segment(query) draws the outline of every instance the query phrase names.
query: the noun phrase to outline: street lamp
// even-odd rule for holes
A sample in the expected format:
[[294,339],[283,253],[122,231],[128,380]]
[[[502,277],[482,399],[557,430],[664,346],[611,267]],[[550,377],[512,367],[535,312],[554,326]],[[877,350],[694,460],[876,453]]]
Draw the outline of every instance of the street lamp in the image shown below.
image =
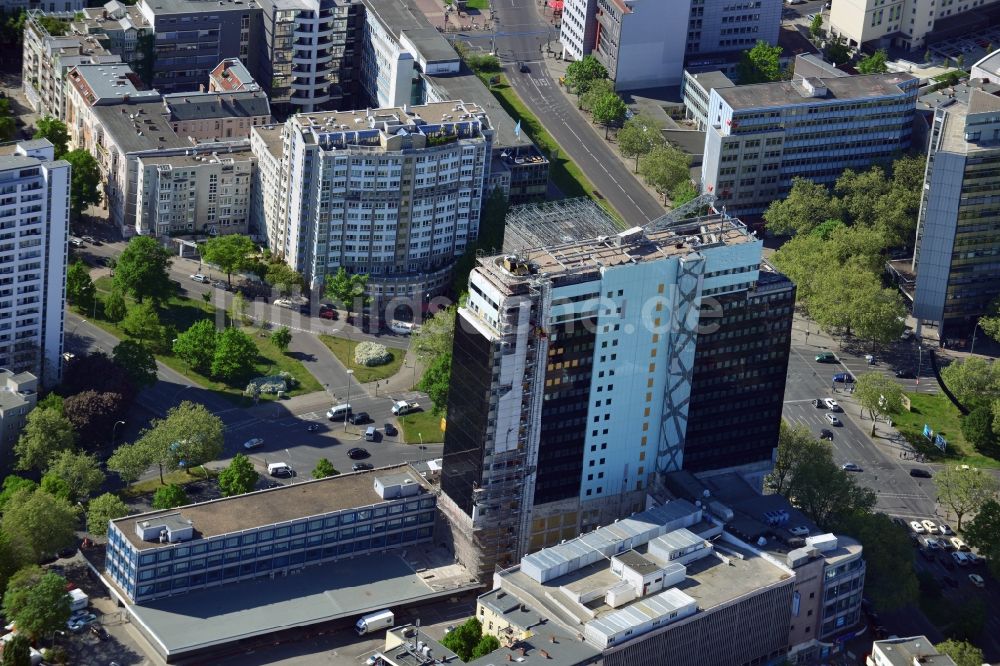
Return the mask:
[[112,450],[114,448],[116,439],[116,430],[118,426],[127,423],[123,420],[118,420],[113,426],[111,446]]
[[970,354],[974,353],[974,348],[976,340],[977,333],[979,326],[978,320],[974,327],[971,344],[970,349]]
[[916,380],[916,384],[919,385],[919,381],[921,373],[922,363],[922,345],[918,345],[918,368]]
[[348,377],[347,382],[347,400],[348,410],[345,415],[344,422],[344,429],[346,433],[347,427],[349,420],[351,411],[350,408],[350,398],[351,382],[354,371],[349,369],[346,372]]

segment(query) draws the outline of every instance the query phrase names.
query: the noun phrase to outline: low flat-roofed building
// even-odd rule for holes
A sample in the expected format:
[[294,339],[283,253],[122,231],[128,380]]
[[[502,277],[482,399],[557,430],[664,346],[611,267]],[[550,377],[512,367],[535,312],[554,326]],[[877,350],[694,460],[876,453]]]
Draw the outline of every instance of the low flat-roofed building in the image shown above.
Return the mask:
[[733,87],[735,83],[721,71],[695,72],[685,70],[681,85],[682,89],[682,97],[685,109],[685,117],[694,121],[699,131],[705,131],[707,126],[709,97],[713,89]]
[[[307,566],[429,542],[435,517],[436,497],[421,476],[404,464],[372,471],[340,475],[177,508],[111,520],[108,539],[106,573],[124,599],[140,604],[216,586],[289,575]],[[378,493],[375,486],[416,488],[408,494]],[[404,479],[380,482],[384,476],[402,474]]]
[[874,641],[871,654],[866,657],[866,666],[956,666],[951,656],[940,654],[931,641],[926,636],[915,636],[906,638],[894,638]]

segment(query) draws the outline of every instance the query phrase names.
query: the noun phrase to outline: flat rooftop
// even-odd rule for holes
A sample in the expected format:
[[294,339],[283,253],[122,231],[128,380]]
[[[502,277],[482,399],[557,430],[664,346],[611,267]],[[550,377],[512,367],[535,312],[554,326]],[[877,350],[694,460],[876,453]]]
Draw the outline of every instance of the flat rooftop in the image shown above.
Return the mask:
[[718,215],[711,215],[684,221],[676,225],[657,229],[634,228],[611,236],[604,236],[522,251],[516,257],[518,264],[525,268],[520,272],[513,272],[504,266],[508,257],[501,255],[479,258],[478,263],[480,270],[497,278],[500,284],[520,283],[539,275],[550,278],[599,272],[603,269],[627,264],[649,262],[671,257],[685,256],[708,248],[743,244],[757,241],[739,220]]
[[141,156],[143,165],[169,165],[173,167],[198,167],[213,164],[225,164],[230,158],[236,163],[251,163],[254,159],[247,142],[236,144],[235,150],[216,155],[205,153],[194,155],[179,154],[175,155],[162,155],[154,154]]
[[398,39],[403,36],[418,50],[417,56],[428,62],[457,61],[461,59],[448,41],[427,19],[423,12],[409,0],[362,0],[367,10]]
[[[288,629],[356,616],[386,608],[396,608],[481,587],[469,574],[451,578],[449,586],[440,584],[439,569],[427,568],[426,562],[417,558],[419,547],[411,547],[404,553],[390,551],[304,568],[298,573],[273,579],[264,578],[186,594],[138,605],[126,604],[136,623],[162,655],[177,655]],[[436,560],[447,562],[444,569],[455,568],[453,557],[439,548],[434,550]]]
[[296,114],[293,118],[294,123],[305,130],[313,129],[320,133],[328,133],[360,131],[380,127],[383,122],[388,123],[390,133],[394,132],[393,127],[406,126],[420,119],[431,125],[463,124],[470,120],[485,115],[484,109],[474,102],[450,101],[441,101],[418,106],[394,107],[346,111],[330,111]]
[[733,109],[741,110],[790,106],[807,104],[811,105],[841,101],[867,99],[890,96],[898,96],[906,94],[900,85],[915,78],[907,73],[889,73],[840,77],[823,77],[819,79],[827,89],[827,95],[820,97],[811,97],[804,94],[801,86],[798,82],[785,81],[739,86],[721,89],[717,92]]
[[67,79],[68,84],[74,86],[89,105],[104,104],[114,104],[120,101],[134,100],[138,102],[159,100],[161,96],[157,90],[142,90],[137,87],[137,81],[141,86],[141,82],[128,64],[106,63],[104,64],[81,64],[68,74]]
[[958,154],[969,154],[988,151],[995,152],[1000,150],[1000,143],[992,139],[992,132],[985,132],[986,136],[977,141],[966,141],[966,127],[969,114],[979,114],[1000,111],[1000,97],[980,89],[972,89],[970,94],[968,103],[957,103],[946,107],[947,116],[941,136],[940,150]]
[[163,95],[163,101],[169,111],[171,120],[176,121],[218,119],[222,118],[270,116],[269,99],[263,91],[241,91],[178,93]]
[[125,517],[112,521],[133,545],[142,550],[167,547],[175,544],[144,541],[136,533],[135,524],[179,513],[183,519],[192,521],[196,540],[299,519],[345,509],[375,505],[385,502],[374,490],[375,478],[398,473],[406,474],[426,490],[428,486],[420,475],[411,471],[405,465],[347,474],[283,486],[163,511],[157,511]]
[[122,152],[127,153],[143,151],[191,147],[190,143],[177,135],[162,114],[163,108],[157,94],[157,101],[98,106],[92,107],[92,113],[98,118],[106,133],[119,147]]
[[916,107],[917,111],[932,111],[938,108],[947,108],[957,104],[968,104],[973,91],[978,89],[994,95],[1000,91],[1000,84],[987,82],[971,81],[939,89],[921,96],[917,100]]
[[191,14],[213,12],[240,11],[244,12],[261,7],[255,0],[214,0],[145,0],[155,15],[178,14]]
[[955,662],[946,655],[941,655],[930,640],[923,636],[879,640],[874,642],[873,651],[876,646],[892,666],[912,666],[916,663],[925,664],[929,666],[955,666]]
[[525,132],[521,131],[518,136],[514,131],[517,121],[510,116],[499,104],[483,82],[463,65],[459,73],[444,75],[423,75],[434,90],[438,92],[438,97],[465,100],[479,104],[485,111],[490,120],[490,125],[495,133],[493,147],[495,153],[504,149],[534,145]]
[[283,154],[282,125],[265,125],[263,126],[257,126],[251,129],[251,133],[255,133],[259,135],[264,144],[273,157],[280,160]]

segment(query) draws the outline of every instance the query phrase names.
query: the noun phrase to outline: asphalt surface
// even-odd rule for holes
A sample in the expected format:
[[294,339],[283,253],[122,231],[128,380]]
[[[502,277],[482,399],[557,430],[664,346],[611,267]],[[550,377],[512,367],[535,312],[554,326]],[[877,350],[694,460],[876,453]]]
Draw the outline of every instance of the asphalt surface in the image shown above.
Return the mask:
[[[598,193],[612,205],[627,223],[637,225],[663,215],[665,210],[620,162],[608,145],[595,134],[588,120],[575,108],[558,88],[558,83],[549,74],[542,60],[545,45],[551,41],[553,51],[558,47],[558,33],[552,23],[539,13],[536,0],[493,0],[497,26],[496,48],[510,83],[521,99],[546,128],[569,158],[583,171]],[[472,46],[488,50],[490,42],[480,33],[470,33],[468,37]],[[519,61],[524,62],[530,67],[530,73],[520,73],[515,65]]]

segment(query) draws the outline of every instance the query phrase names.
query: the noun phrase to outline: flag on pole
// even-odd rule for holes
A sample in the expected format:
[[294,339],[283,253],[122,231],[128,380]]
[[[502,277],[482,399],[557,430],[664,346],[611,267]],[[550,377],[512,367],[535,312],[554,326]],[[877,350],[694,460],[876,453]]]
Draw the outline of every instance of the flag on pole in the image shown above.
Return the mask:
[[515,136],[519,138],[520,137],[521,127],[521,122],[522,121],[518,120],[514,128],[514,132]]

